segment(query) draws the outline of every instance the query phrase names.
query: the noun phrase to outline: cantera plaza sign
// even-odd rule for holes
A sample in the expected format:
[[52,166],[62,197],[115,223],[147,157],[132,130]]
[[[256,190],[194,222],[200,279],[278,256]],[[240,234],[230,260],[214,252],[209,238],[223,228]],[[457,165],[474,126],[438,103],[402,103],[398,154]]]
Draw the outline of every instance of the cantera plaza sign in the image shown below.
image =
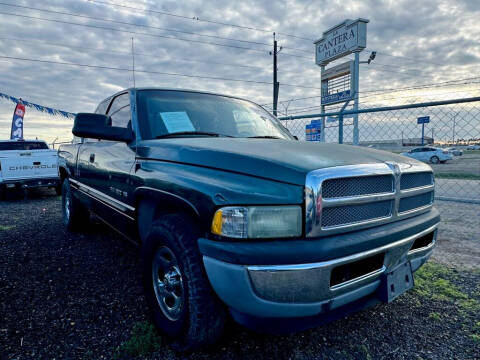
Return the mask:
[[340,24],[339,24],[324,32],[322,38],[316,41],[315,40],[316,52],[316,65],[325,65],[334,60],[354,52],[363,50],[366,46],[366,25],[369,20],[363,19],[358,19],[356,20],[346,20]]

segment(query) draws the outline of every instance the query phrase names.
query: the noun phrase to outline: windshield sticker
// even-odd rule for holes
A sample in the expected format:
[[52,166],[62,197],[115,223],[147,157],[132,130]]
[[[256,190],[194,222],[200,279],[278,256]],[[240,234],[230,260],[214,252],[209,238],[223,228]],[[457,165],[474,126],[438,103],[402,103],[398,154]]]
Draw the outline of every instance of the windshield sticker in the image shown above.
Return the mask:
[[168,132],[171,133],[181,132],[188,131],[196,131],[187,113],[183,111],[181,112],[161,112],[160,114],[163,121]]

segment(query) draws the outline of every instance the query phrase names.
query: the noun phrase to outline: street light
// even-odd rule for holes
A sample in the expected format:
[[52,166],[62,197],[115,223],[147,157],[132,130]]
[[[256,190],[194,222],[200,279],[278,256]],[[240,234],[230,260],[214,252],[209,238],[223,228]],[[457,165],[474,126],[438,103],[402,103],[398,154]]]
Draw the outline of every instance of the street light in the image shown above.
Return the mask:
[[453,115],[453,120],[452,137],[452,145],[454,145],[455,141],[455,132],[456,118],[458,114],[459,113],[455,113],[454,117]]

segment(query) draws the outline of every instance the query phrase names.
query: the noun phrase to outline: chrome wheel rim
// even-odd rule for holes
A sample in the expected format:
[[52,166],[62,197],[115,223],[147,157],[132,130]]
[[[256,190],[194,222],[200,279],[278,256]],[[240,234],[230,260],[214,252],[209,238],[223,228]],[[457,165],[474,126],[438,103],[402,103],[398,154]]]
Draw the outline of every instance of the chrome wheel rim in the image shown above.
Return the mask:
[[158,304],[164,315],[170,320],[175,321],[179,319],[184,305],[184,300],[183,281],[176,257],[168,247],[163,246],[158,248],[152,262],[152,274],[153,286],[157,301]]
[[68,194],[66,194],[64,204],[64,208],[65,214],[67,221],[70,217],[70,200]]

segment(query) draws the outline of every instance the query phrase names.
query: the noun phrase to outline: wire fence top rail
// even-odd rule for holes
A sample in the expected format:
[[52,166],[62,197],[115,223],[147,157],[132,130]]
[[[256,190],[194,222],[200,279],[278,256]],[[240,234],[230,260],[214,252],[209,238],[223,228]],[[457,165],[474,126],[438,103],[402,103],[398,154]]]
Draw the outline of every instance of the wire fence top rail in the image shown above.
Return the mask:
[[399,110],[417,108],[437,106],[472,102],[476,102],[480,101],[480,97],[472,97],[468,98],[449,100],[426,102],[403,105],[398,105],[392,106],[371,108],[365,109],[352,110],[348,110],[326,113],[321,113],[300,115],[279,117],[278,120],[290,120],[303,119],[323,117],[334,116],[342,116],[352,114],[356,114],[378,112]]

